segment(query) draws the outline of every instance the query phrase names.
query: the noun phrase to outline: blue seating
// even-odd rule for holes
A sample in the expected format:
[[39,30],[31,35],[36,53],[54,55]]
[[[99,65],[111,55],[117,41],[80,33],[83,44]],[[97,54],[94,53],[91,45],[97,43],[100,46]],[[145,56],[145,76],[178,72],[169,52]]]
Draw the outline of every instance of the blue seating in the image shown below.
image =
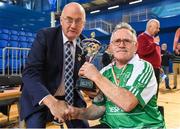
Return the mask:
[[17,39],[19,39],[17,35],[10,35],[10,40],[17,41],[19,40]]
[[4,69],[3,67],[3,60],[4,59],[0,58],[0,73],[2,73],[2,70],[5,69],[6,69],[7,65],[7,62],[5,62],[5,63]]
[[34,35],[30,32],[28,32],[27,31],[26,36],[32,36]]
[[[21,58],[19,57],[20,55],[20,50],[12,49],[9,50],[9,48],[7,52],[10,58]],[[9,41],[9,47],[14,47],[19,48],[19,43],[16,41]]]
[[29,42],[28,48],[31,48],[32,44],[32,42]]
[[21,55],[22,59],[26,59],[28,55],[29,51],[25,50],[23,50],[22,52],[21,50]]
[[3,52],[3,48],[0,48],[0,58],[2,58]]
[[23,31],[19,31],[19,35],[24,36],[27,34]]
[[34,37],[27,37],[27,41],[32,43],[34,41]]
[[7,29],[2,29],[2,33],[9,34],[9,30]]
[[[2,59],[3,55],[3,48],[8,47],[8,41],[4,40],[0,40],[0,56]],[[7,57],[7,53],[5,53],[6,55]]]
[[[0,58],[4,57],[3,56],[3,48],[0,48]],[[7,57],[7,51],[5,51],[5,57]]]
[[3,62],[1,58],[0,59],[0,73],[2,73],[3,67]]
[[20,43],[20,48],[28,48],[29,47],[29,43],[27,42],[20,42],[19,45]]
[[18,35],[19,34],[18,31],[14,30],[11,30],[11,34],[14,35]]
[[19,41],[26,42],[26,40],[27,40],[25,36],[19,36]]
[[33,33],[33,37],[35,38],[36,37],[36,33]]
[[10,58],[15,59],[16,58],[20,58],[20,51],[18,50],[12,49],[14,50],[8,50],[8,52],[7,52]]
[[0,48],[8,47],[8,41],[6,40],[0,40]]
[[1,33],[0,35],[0,39],[9,40],[9,34]]
[[5,69],[6,69],[6,73],[9,68],[11,74],[11,72],[15,73],[21,69],[25,66],[25,64],[29,51],[27,50],[17,50],[13,48],[9,49],[6,49],[5,54],[6,54],[5,59],[6,63],[5,64],[5,68],[3,68],[2,59],[3,54],[3,50],[5,47],[9,47],[26,48],[30,48],[33,42],[36,35],[36,33],[30,32],[28,32],[16,30],[10,29],[12,30],[1,28],[0,29],[0,73],[2,73],[2,70]]
[[21,68],[22,64],[21,65],[21,60],[20,59],[14,60],[16,59],[10,59],[9,62],[9,66],[10,70],[16,71],[17,70]]
[[9,47],[19,47],[19,43],[16,41],[9,41]]

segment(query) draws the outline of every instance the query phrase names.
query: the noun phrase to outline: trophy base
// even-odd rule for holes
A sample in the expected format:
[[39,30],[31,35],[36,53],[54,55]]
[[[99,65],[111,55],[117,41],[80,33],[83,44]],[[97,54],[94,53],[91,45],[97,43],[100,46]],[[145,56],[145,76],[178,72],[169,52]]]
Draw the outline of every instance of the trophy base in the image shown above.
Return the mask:
[[90,80],[89,80],[86,78],[80,78],[77,80],[76,87],[77,89],[91,91],[96,92],[96,87],[94,82]]

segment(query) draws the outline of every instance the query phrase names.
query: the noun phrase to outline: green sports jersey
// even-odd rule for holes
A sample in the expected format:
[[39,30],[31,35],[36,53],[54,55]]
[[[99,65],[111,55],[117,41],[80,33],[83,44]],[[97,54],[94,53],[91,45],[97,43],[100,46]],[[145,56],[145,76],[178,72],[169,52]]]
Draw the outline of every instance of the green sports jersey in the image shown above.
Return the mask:
[[116,77],[120,79],[119,86],[120,87],[122,87],[133,93],[137,98],[139,102],[139,104],[130,112],[126,112],[122,110],[122,109],[118,107],[107,98],[104,96],[100,95],[94,98],[93,103],[97,105],[105,105],[106,109],[106,110],[103,116],[100,121],[101,123],[105,123],[111,127],[112,128],[164,128],[165,126],[163,118],[160,113],[157,106],[157,100],[156,96],[157,88],[157,84],[155,76],[151,64],[143,60],[139,59],[138,55],[135,55],[127,64],[125,70],[119,69],[114,65],[111,64],[105,67],[101,70],[101,73],[108,79],[115,84],[115,80],[113,76],[112,69],[113,67]]

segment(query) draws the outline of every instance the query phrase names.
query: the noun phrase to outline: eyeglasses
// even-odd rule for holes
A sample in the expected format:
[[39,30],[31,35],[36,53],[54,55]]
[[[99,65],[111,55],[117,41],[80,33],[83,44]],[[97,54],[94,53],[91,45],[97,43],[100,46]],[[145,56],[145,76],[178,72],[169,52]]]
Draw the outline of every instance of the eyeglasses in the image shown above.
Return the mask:
[[116,46],[119,46],[121,43],[122,41],[123,45],[129,45],[133,43],[134,41],[135,43],[135,41],[128,39],[118,39],[111,42],[111,43]]
[[68,25],[74,24],[73,23],[73,22],[77,25],[81,25],[85,22],[80,18],[74,19],[70,17],[63,17],[63,18]]

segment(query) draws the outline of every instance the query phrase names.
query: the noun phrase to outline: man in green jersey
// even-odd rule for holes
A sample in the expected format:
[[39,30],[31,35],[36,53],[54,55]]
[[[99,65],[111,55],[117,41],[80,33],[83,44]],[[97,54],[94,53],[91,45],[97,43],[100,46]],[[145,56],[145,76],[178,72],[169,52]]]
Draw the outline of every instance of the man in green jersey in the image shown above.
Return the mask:
[[93,81],[100,90],[100,91],[93,101],[93,104],[87,108],[78,108],[70,106],[68,110],[66,111],[67,115],[67,119],[87,119],[92,120],[100,118],[100,125],[95,126],[96,128],[100,127],[101,128],[165,128],[164,120],[157,106],[157,100],[156,96],[157,88],[157,84],[153,69],[151,64],[139,58],[136,53],[137,47],[137,42],[136,33],[130,25],[126,23],[119,23],[116,27],[112,34],[110,44],[114,58],[114,62],[105,67],[101,71],[101,73],[95,68],[93,64],[87,62],[80,68],[79,75],[87,78]]

